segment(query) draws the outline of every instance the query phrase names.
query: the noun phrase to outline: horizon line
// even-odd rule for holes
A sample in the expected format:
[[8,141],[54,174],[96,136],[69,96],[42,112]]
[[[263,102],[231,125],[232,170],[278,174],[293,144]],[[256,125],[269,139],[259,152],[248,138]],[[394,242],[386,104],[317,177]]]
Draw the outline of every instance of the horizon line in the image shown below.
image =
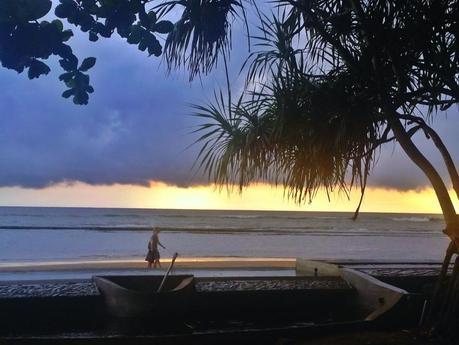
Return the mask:
[[[308,210],[287,210],[265,209],[209,209],[201,208],[203,209],[191,208],[163,208],[141,207],[120,207],[98,206],[54,206],[46,205],[42,206],[30,205],[0,205],[0,208],[51,208],[74,209],[108,209],[131,210],[149,210],[172,211],[202,211],[229,212],[233,211],[240,212],[273,212],[296,213],[340,213],[353,214],[354,211],[328,211],[320,210],[322,211]],[[440,212],[395,212],[375,211],[360,211],[359,214],[414,214],[437,215],[444,215]]]

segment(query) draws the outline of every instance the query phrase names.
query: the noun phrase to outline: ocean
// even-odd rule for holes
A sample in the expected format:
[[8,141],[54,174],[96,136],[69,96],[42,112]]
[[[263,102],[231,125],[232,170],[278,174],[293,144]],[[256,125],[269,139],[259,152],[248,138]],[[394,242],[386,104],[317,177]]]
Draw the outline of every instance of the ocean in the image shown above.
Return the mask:
[[132,209],[0,207],[0,262],[24,262],[37,261],[119,259],[144,259],[152,226],[161,228],[160,240],[168,248],[161,253],[163,257],[170,257],[175,252],[184,257],[298,257],[343,261],[350,260],[370,262],[440,262],[449,240],[440,231],[445,227],[441,215],[425,214],[404,214],[362,213],[356,222],[351,220],[352,213],[321,212],[235,211]]

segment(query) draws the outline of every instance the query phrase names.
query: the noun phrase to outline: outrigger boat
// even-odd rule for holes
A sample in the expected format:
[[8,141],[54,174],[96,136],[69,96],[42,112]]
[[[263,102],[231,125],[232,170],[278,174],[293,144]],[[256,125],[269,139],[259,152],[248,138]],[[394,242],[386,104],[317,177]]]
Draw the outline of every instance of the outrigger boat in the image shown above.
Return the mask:
[[[330,322],[335,323],[353,321],[376,321],[395,324],[416,324],[421,316],[424,301],[424,297],[383,282],[362,272],[325,263],[298,259],[297,264],[297,277],[282,277],[198,278],[188,275],[169,276],[162,292],[157,292],[162,276],[96,276],[94,280],[104,298],[108,312],[116,317],[133,317],[162,318],[173,315],[176,320],[181,318],[206,320],[243,319],[298,319],[315,325]],[[211,283],[213,288],[205,288]]]

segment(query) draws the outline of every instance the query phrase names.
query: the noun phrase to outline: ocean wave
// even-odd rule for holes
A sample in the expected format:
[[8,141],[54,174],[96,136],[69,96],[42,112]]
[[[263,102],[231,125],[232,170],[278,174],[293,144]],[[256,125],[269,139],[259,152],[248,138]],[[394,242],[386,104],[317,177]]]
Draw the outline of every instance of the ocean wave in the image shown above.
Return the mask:
[[131,226],[127,227],[119,226],[48,226],[46,225],[42,226],[30,225],[32,226],[26,225],[0,225],[0,229],[5,230],[82,230],[105,231],[118,231],[122,230],[145,231],[152,231],[152,226]]
[[349,217],[343,217],[327,216],[315,216],[310,218],[313,218],[311,219],[324,220],[329,220],[344,219],[342,218],[346,219]]
[[[393,230],[372,230],[365,228],[340,228],[329,226],[320,226],[284,227],[280,228],[276,227],[269,228],[249,227],[221,227],[199,226],[177,227],[159,226],[160,230],[166,233],[183,233],[205,235],[228,235],[261,236],[321,236],[325,237],[342,236],[346,237],[350,236],[371,237],[429,237],[444,236],[440,231],[432,230],[405,230],[401,229]],[[37,231],[76,231],[113,232],[151,232],[152,226],[96,226],[92,225],[88,226],[34,226],[0,225],[0,230]]]
[[436,222],[444,222],[444,219],[441,217],[429,217],[429,221]]
[[320,220],[318,221],[326,220],[324,221],[333,220],[347,219],[351,217],[345,216],[322,216],[300,215],[281,215],[261,214],[256,215],[215,215],[209,216],[209,218],[232,219],[252,219],[275,220],[284,219],[289,221],[294,220],[299,221],[297,220],[302,220],[306,221],[311,220],[315,221]]
[[126,218],[124,217],[131,218],[147,218],[152,217],[151,215],[133,214],[105,214],[101,216],[103,217],[112,218]]
[[[328,226],[318,227],[309,227],[305,226],[301,227],[271,228],[239,227],[217,227],[210,225],[201,225],[199,226],[175,227],[161,226],[157,227],[164,232],[200,232],[209,233],[248,232],[280,232],[284,233],[299,232],[307,232],[308,230],[319,231],[333,230],[333,227]],[[151,231],[153,227],[149,225],[120,225],[100,226],[96,225],[70,226],[47,226],[25,225],[0,225],[0,230],[78,230],[101,231]]]
[[398,222],[428,222],[432,220],[432,218],[430,217],[418,217],[415,216],[411,217],[399,217],[391,218],[391,220]]
[[[266,216],[258,215],[220,215],[216,216],[211,216],[216,218],[239,219],[255,219],[266,218]],[[271,218],[276,218],[274,217],[268,217]]]
[[4,214],[0,214],[0,218],[3,217],[18,217],[25,218],[23,217],[32,218],[45,218],[49,216],[50,215],[44,214],[19,214],[11,213],[8,213]]

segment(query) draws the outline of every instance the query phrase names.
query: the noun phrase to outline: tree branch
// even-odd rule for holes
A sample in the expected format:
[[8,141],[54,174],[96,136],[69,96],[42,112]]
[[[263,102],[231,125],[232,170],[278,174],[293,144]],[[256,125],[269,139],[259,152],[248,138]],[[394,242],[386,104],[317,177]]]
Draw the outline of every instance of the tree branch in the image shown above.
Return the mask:
[[408,115],[398,114],[399,118],[414,122],[425,132],[427,137],[432,140],[434,144],[437,148],[442,156],[443,159],[446,166],[454,189],[457,197],[459,198],[459,174],[456,167],[454,162],[446,146],[436,131],[426,123],[424,119],[420,117],[412,115]]

